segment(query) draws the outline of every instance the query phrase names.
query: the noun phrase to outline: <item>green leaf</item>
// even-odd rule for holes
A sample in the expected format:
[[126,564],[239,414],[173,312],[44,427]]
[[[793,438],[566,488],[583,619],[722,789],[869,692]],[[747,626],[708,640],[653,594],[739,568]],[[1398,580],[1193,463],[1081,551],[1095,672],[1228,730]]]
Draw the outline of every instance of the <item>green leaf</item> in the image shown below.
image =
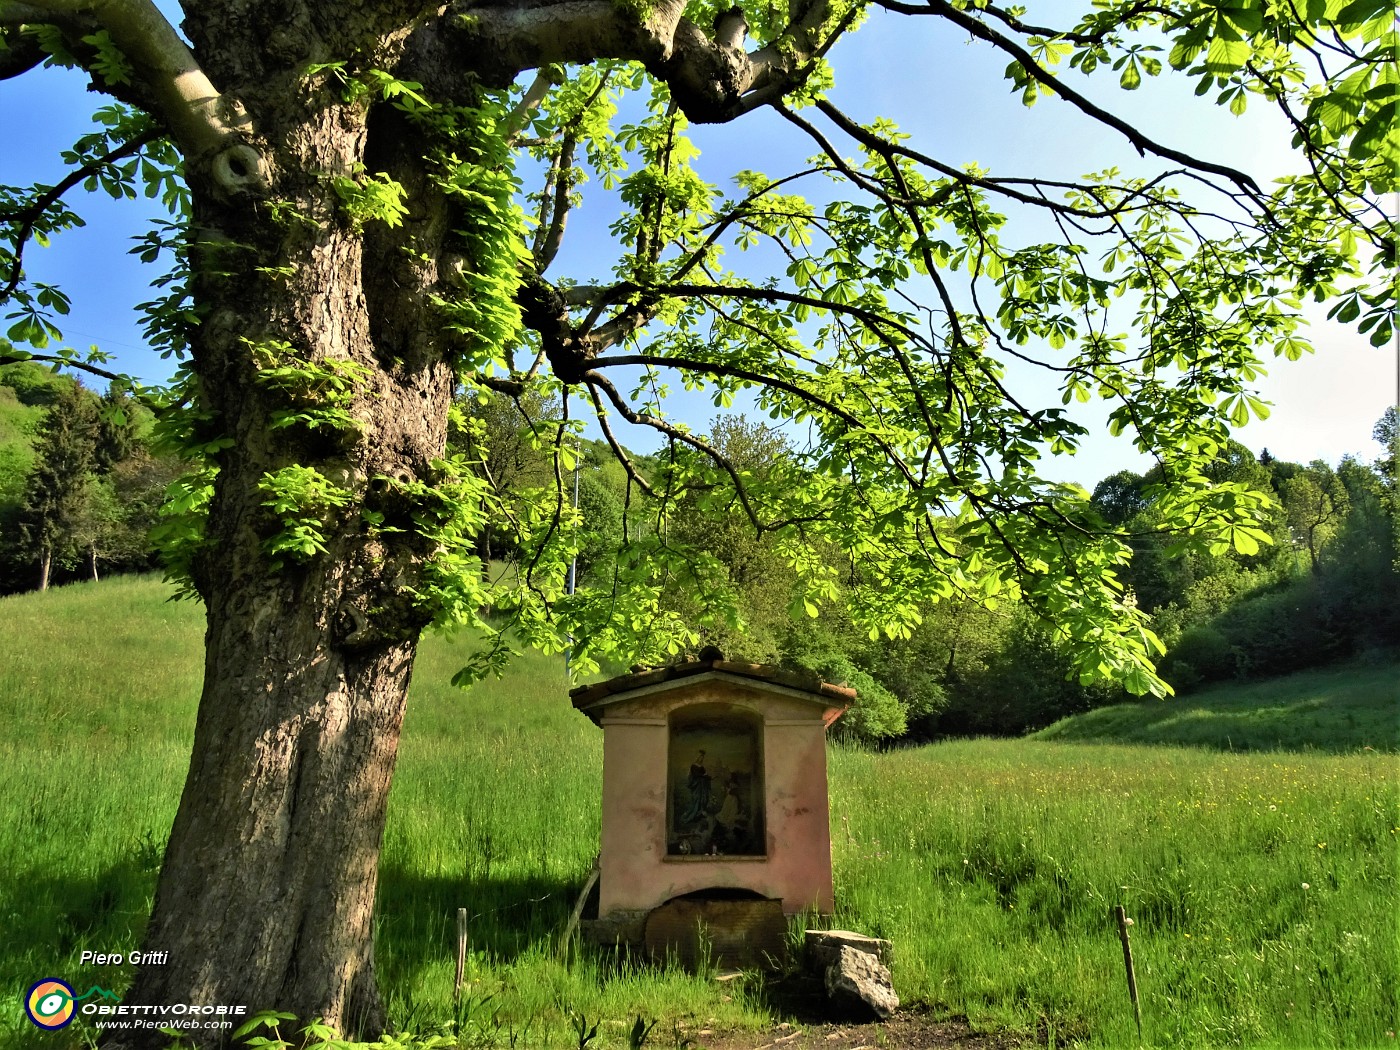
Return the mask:
[[1385,157],[1394,168],[1400,157],[1400,131],[1396,128],[1397,103],[1393,100],[1377,108],[1367,118],[1352,140],[1349,151],[1353,159],[1364,160],[1378,156]]
[[1217,75],[1231,73],[1243,67],[1252,55],[1252,47],[1246,40],[1230,39],[1220,34],[1211,40],[1204,63],[1207,70]]
[[1319,122],[1333,134],[1339,136],[1353,123],[1361,111],[1362,99],[1358,96],[1335,90],[1318,100],[1310,107],[1310,116]]
[[1243,397],[1234,397],[1224,407],[1229,407],[1229,417],[1232,424],[1237,427],[1242,427],[1248,424],[1250,417],[1248,407]]
[[27,343],[38,349],[45,349],[49,344],[51,326],[46,326],[39,317],[33,314],[29,314],[18,321],[8,330],[7,335],[10,340]]
[[1250,556],[1258,553],[1261,548],[1261,544],[1273,541],[1268,533],[1260,529],[1246,526],[1233,528],[1231,537],[1234,548],[1240,554]]
[[1334,21],[1340,26],[1348,28],[1359,26],[1376,18],[1386,15],[1393,15],[1395,6],[1387,0],[1351,0],[1335,17]]
[[1259,32],[1263,27],[1263,12],[1260,8],[1252,7],[1231,7],[1221,9],[1220,16],[1223,21],[1238,31],[1240,35],[1246,38]]

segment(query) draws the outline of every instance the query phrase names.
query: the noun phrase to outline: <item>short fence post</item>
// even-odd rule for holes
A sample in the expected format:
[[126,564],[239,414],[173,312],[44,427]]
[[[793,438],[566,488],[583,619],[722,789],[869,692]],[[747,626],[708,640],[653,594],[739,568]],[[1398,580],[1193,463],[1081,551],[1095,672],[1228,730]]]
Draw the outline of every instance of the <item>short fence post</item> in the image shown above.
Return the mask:
[[1120,939],[1122,943],[1129,995],[1132,1003],[1139,1041],[1142,1037],[1142,1025],[1139,998],[1130,943],[1128,929],[1133,920],[1126,918],[1124,906],[1118,905],[1114,909]]
[[454,989],[454,1012],[459,1014],[462,988],[464,983],[466,955],[468,939],[468,914],[466,908],[458,908],[457,913],[457,950]]
[[579,923],[589,895],[593,887],[600,877],[601,855],[595,858],[585,885],[576,902],[560,941],[559,950],[559,956],[563,957],[567,952],[570,940]]

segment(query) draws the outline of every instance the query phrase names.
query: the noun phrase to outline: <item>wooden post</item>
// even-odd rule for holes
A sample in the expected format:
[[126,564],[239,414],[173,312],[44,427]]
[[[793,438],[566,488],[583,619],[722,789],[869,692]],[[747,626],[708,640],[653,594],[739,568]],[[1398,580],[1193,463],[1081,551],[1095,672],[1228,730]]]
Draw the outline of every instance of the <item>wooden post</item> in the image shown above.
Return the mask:
[[1114,912],[1122,945],[1129,993],[1133,1008],[1135,1020],[1140,1041],[1142,1037],[1142,1025],[1139,998],[1129,937],[1128,928],[1133,922],[1126,917],[1124,907],[1119,905],[1114,907]]
[[459,1012],[462,988],[464,983],[466,955],[468,939],[468,914],[466,908],[458,908],[457,913],[457,951],[454,990],[454,1012]]
[[595,859],[584,887],[577,900],[560,942],[559,953],[561,957],[567,952],[568,946],[573,933],[579,922],[590,892],[600,876],[601,855],[597,855]]

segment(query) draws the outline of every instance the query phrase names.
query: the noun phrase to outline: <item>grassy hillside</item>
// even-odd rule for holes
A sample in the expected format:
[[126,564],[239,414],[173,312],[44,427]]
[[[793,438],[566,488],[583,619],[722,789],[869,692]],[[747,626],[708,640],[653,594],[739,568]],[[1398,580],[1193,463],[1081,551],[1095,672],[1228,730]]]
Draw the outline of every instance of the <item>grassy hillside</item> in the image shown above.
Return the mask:
[[22,404],[13,389],[0,384],[0,518],[6,510],[19,505],[23,495],[25,480],[34,465],[33,442],[35,430],[44,413],[44,408]]
[[1400,662],[1350,666],[1301,673],[1267,681],[1219,685],[1167,701],[1151,700],[1114,705],[1063,719],[1035,735],[1040,740],[1156,744],[1203,747],[1232,751],[1277,750],[1347,752],[1369,748],[1380,751],[1400,751]]
[[[1393,754],[1236,754],[1147,746],[1070,747],[1051,741],[971,741],[878,754],[839,747],[831,752],[832,833],[839,925],[893,938],[896,986],[904,1002],[1060,1047],[1113,1048],[1137,1045],[1110,907],[1121,902],[1131,915],[1147,1047],[1333,1048],[1391,1046],[1400,1021],[1396,907],[1400,797]],[[577,1046],[570,1018],[604,1019],[594,1049],[622,1047],[636,1014],[662,1020],[650,1045],[669,1047],[705,1028],[759,1028],[775,1016],[756,977],[724,985],[673,970],[625,965],[587,953],[560,961],[554,945],[597,847],[602,733],[569,707],[559,661],[527,657],[503,681],[462,694],[446,684],[462,643],[431,639],[419,659],[386,833],[375,949],[393,1019],[421,1032],[450,1019],[456,908],[472,914],[464,1046]],[[83,1045],[84,1029],[43,1037],[23,1020],[18,996],[41,976],[122,989],[123,971],[78,967],[80,950],[125,951],[139,943],[163,841],[183,778],[199,681],[200,608],[167,602],[156,581],[123,579],[0,600],[0,861],[0,910],[8,936],[0,943],[0,1049]]]

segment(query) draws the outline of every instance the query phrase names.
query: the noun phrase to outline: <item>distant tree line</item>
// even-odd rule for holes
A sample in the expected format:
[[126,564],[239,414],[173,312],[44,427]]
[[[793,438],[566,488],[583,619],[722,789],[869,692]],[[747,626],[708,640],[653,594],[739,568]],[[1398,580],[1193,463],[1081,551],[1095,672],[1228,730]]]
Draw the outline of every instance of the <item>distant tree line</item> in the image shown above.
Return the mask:
[[0,366],[0,593],[46,589],[53,584],[123,572],[149,571],[157,566],[149,540],[167,486],[183,469],[177,458],[152,451],[150,415],[123,392],[96,393],[33,362]]
[[[1318,459],[1306,465],[1277,460],[1265,450],[1257,456],[1234,444],[1218,464],[1223,479],[1244,481],[1273,496],[1272,542],[1249,557],[1235,553],[1207,558],[1175,555],[1161,537],[1140,534],[1152,521],[1150,499],[1125,520],[1125,531],[1138,533],[1129,580],[1169,648],[1160,665],[1166,679],[1180,692],[1215,681],[1268,677],[1400,646],[1400,576],[1397,572],[1397,494],[1394,459],[1396,415],[1392,407],[1376,425],[1373,435],[1385,451],[1370,466],[1347,457],[1334,467]],[[1150,492],[1151,475],[1135,481],[1121,476],[1108,480],[1126,491]]]
[[[1160,477],[1123,471],[1101,480],[1092,493],[1099,527],[1114,529],[1134,551],[1121,577],[1167,647],[1159,668],[1179,693],[1213,682],[1286,673],[1400,645],[1400,548],[1397,544],[1396,413],[1391,408],[1374,427],[1383,451],[1373,463],[1290,463],[1231,442],[1214,463],[1215,481],[1244,484],[1273,497],[1268,542],[1248,554],[1234,548],[1210,555],[1178,551],[1155,506]],[[840,600],[813,618],[795,572],[773,533],[757,535],[738,499],[691,488],[656,541],[684,553],[685,573],[667,582],[665,605],[731,656],[796,666],[856,687],[861,701],[839,724],[846,736],[882,742],[975,734],[1021,734],[1073,713],[1128,698],[1119,688],[1076,681],[1053,629],[1000,596],[956,594],[920,611],[920,622],[905,637],[870,637],[857,628]],[[149,539],[167,488],[183,467],[153,439],[149,414],[121,393],[100,395],[32,363],[0,367],[0,594],[158,566]],[[551,442],[560,405],[547,398],[494,396],[457,405],[450,453],[464,457],[504,493],[539,493],[540,513],[562,514],[574,525],[578,578],[598,585],[630,570],[619,558],[623,537],[657,533],[656,498],[664,496],[669,456],[626,453],[626,467],[605,441],[575,437],[570,506],[559,508]],[[766,485],[789,485],[796,462],[784,433],[740,415],[720,415],[700,438],[739,470],[750,500],[762,500]],[[477,537],[483,571],[522,571],[512,521],[495,521]],[[851,552],[808,542],[807,556],[825,561],[833,589],[853,592],[861,566]],[[702,615],[697,593],[729,593],[725,616]]]
[[[1101,527],[1116,530],[1134,552],[1121,577],[1167,647],[1160,667],[1179,693],[1213,682],[1286,673],[1400,645],[1397,562],[1394,409],[1374,429],[1385,451],[1370,466],[1348,458],[1337,465],[1289,463],[1231,442],[1215,461],[1215,481],[1245,484],[1273,499],[1268,541],[1247,555],[1234,547],[1209,556],[1175,550],[1174,537],[1159,530],[1157,472],[1115,474],[1096,485],[1092,501]],[[1079,683],[1053,629],[997,595],[958,595],[921,610],[921,623],[906,637],[869,637],[855,627],[838,600],[820,617],[809,617],[796,574],[772,534],[757,536],[736,498],[712,506],[704,492],[690,492],[683,513],[672,516],[664,543],[689,553],[690,574],[666,591],[666,602],[730,655],[806,668],[859,689],[860,703],[840,724],[843,733],[875,742],[974,734],[1019,734],[1095,706],[1129,699],[1117,686]],[[603,443],[580,439],[577,475],[582,539],[578,571],[597,583],[623,568],[613,558],[623,531],[653,528],[637,485]],[[787,438],[775,428],[733,415],[717,417],[701,438],[738,468],[753,501],[793,467]],[[510,452],[490,468],[511,484],[550,488],[548,458],[530,442],[531,417],[548,418],[558,405],[519,406],[502,397],[471,411],[491,429],[493,447]],[[827,561],[838,589],[857,581],[861,566],[851,553],[808,543],[811,556]],[[728,585],[734,596],[730,617],[719,621],[701,618],[697,590]],[[632,457],[637,473],[663,490],[666,456]],[[510,562],[509,536],[493,532],[492,555]]]

